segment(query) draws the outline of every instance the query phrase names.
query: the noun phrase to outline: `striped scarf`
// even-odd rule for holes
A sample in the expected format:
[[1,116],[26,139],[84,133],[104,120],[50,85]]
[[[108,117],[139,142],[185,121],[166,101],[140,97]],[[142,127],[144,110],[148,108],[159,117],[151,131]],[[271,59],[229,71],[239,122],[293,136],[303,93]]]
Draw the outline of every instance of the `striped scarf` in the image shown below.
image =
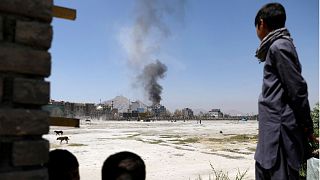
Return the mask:
[[264,62],[266,58],[267,53],[269,49],[269,48],[274,41],[280,38],[284,38],[289,40],[292,41],[292,39],[288,30],[284,26],[284,28],[277,29],[271,32],[265,37],[263,39],[259,47],[256,51],[256,53],[255,57],[257,57],[258,58],[260,62]]

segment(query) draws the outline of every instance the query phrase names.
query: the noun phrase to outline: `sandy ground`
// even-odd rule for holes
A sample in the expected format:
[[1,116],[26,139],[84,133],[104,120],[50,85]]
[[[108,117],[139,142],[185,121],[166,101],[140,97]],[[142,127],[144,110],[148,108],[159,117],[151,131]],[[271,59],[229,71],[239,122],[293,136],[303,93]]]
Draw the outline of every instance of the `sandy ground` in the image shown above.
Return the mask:
[[[105,159],[110,155],[120,151],[129,151],[137,153],[145,161],[147,174],[147,180],[197,180],[200,176],[202,180],[213,179],[213,173],[212,166],[217,171],[221,170],[228,173],[231,180],[235,179],[238,170],[241,172],[248,170],[244,179],[254,179],[254,152],[256,145],[257,125],[256,121],[239,122],[235,121],[202,121],[202,124],[198,124],[197,121],[177,122],[160,121],[154,122],[128,122],[110,121],[106,122],[98,121],[94,121],[90,124],[82,123],[80,128],[58,127],[52,126],[50,130],[50,134],[43,136],[50,141],[50,149],[66,149],[73,153],[77,157],[80,164],[80,176],[82,180],[101,180],[101,168]],[[55,130],[64,130],[64,135],[70,138],[69,145],[56,140],[57,136],[52,132]]]

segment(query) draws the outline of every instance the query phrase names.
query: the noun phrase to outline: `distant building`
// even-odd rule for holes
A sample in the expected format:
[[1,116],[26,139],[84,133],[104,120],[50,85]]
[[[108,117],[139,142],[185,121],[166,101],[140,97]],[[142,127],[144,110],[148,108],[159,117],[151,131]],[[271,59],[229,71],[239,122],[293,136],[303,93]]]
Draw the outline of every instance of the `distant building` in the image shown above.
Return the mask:
[[144,113],[145,111],[145,109],[143,108],[137,108],[137,111],[140,113]]
[[184,108],[183,110],[182,108],[182,116],[188,118],[190,118],[194,116],[194,114],[192,110],[193,109],[188,108]]
[[142,103],[138,101],[133,101],[132,103],[131,101],[129,108],[131,112],[134,111],[138,111],[140,113],[144,113],[146,111],[145,108],[146,106]]
[[68,102],[64,102],[64,115],[65,117],[69,117],[73,118],[74,116],[74,103]]
[[159,111],[159,115],[161,116],[165,116],[166,114],[166,110],[165,106],[160,106]]
[[54,117],[64,117],[64,105],[63,103],[59,103],[53,102],[55,103],[49,102],[49,104],[47,105],[42,106],[42,109],[48,112],[49,112],[49,116]]
[[81,117],[85,116],[86,107],[85,103],[74,103],[73,102],[74,106],[73,112],[75,117]]
[[163,106],[159,104],[158,105],[154,105],[149,107],[149,109],[150,109],[153,116],[158,117],[165,116],[166,114],[166,108]]
[[111,119],[113,119],[112,109],[112,105],[106,104],[98,104],[96,108],[96,118],[104,120]]
[[133,103],[132,101],[129,108],[132,110],[130,111],[137,111],[138,109],[139,107],[140,109],[140,103],[137,101],[134,101]]
[[95,104],[91,103],[85,103],[85,116],[90,116],[94,113],[96,108],[95,109]]
[[221,109],[213,109],[209,111],[209,116],[211,117],[218,118],[222,118],[223,117],[223,113],[219,110]]
[[114,118],[115,118],[119,117],[119,113],[117,108],[112,108],[111,112],[113,117]]
[[80,118],[93,118],[110,117],[112,113],[111,112],[111,106],[103,104],[100,104],[96,105],[93,103],[77,103],[71,102],[59,101],[51,100],[48,105],[43,106],[43,109],[48,111],[50,115],[50,116],[59,117],[64,117],[75,118],[73,117]]

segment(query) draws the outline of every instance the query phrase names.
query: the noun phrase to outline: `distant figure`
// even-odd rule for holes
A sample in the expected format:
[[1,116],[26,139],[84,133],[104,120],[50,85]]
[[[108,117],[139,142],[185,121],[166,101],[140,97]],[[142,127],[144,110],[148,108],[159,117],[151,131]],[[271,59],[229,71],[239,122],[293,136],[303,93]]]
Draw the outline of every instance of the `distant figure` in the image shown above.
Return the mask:
[[55,135],[63,135],[63,131],[53,131],[57,134]]
[[223,134],[222,130],[221,132],[220,130],[220,134]]
[[144,162],[141,158],[141,157],[131,152],[123,151],[125,152],[120,152],[112,155],[107,158],[104,163],[102,169],[102,180],[145,180],[146,176],[146,170]]
[[313,123],[310,114],[310,110],[308,98],[307,84],[301,73],[301,67],[294,43],[288,30],[285,26],[286,16],[285,9],[280,3],[270,3],[263,6],[256,15],[254,23],[257,35],[261,42],[260,46],[256,52],[256,56],[260,62],[264,62],[264,72],[262,86],[262,92],[259,98],[259,138],[255,154],[256,166],[256,180],[272,180],[276,179],[287,180],[299,180],[299,169],[301,165],[310,155],[311,148],[308,142],[316,141],[313,132]]
[[80,179],[79,172],[79,164],[76,157],[70,152],[66,150],[58,149],[49,152],[49,160],[47,164],[48,172],[49,176],[49,180],[78,180]]
[[68,144],[68,140],[71,140],[66,136],[61,136],[63,137],[59,137],[55,140],[60,140],[60,143],[62,143],[62,141],[66,141],[67,145]]

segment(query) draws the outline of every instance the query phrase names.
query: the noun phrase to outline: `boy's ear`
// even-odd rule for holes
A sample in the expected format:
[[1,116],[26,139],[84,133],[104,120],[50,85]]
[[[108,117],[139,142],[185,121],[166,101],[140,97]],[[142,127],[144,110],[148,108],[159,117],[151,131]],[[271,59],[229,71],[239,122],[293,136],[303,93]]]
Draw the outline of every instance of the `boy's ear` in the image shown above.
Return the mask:
[[265,24],[263,20],[264,19],[259,19],[258,28],[258,29],[263,28],[264,28]]
[[260,19],[260,28],[265,29],[263,30],[269,31],[268,25],[267,25],[263,19]]

